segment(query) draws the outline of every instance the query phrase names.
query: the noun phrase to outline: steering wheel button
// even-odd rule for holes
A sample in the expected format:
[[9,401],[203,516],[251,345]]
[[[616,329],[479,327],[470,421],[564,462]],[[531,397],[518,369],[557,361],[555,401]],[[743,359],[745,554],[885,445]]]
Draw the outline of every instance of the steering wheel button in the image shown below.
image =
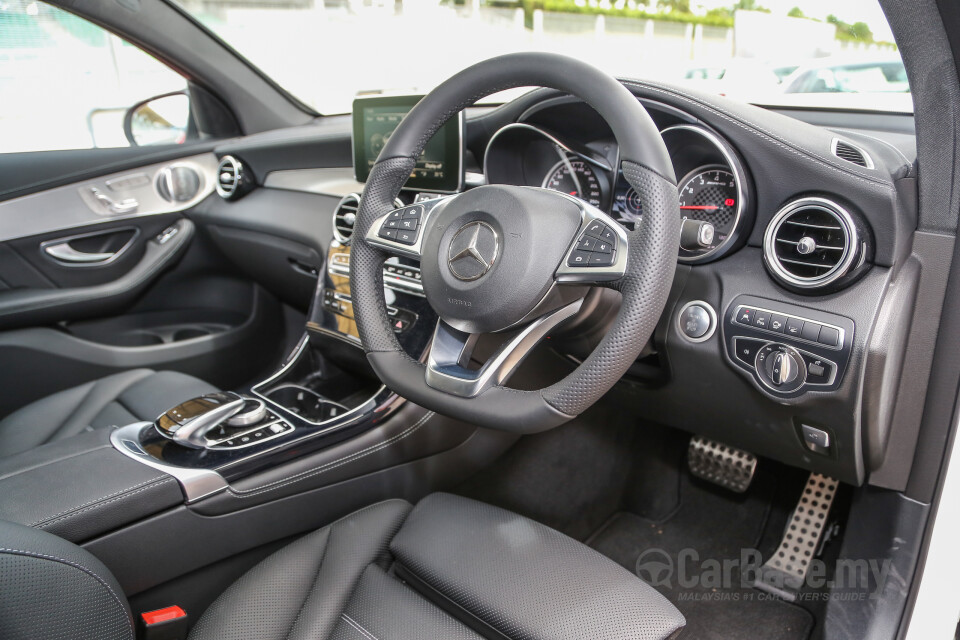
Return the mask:
[[590,254],[589,261],[589,266],[597,267],[612,266],[614,262],[615,257],[613,253],[602,253],[594,252]]
[[408,230],[416,230],[418,227],[419,220],[414,218],[409,219],[405,218],[406,219],[401,220],[398,228]]
[[599,240],[596,244],[594,248],[592,249],[595,253],[612,254],[614,247],[610,242]]
[[588,266],[590,261],[591,253],[587,251],[575,250],[572,253],[568,261],[568,266]]
[[611,229],[605,226],[603,231],[598,237],[599,239],[610,243],[614,246],[616,246],[617,240],[617,236],[615,232]]
[[583,236],[579,241],[576,248],[577,250],[590,252],[596,250],[594,246],[598,243],[597,239],[589,236]]
[[404,210],[403,213],[403,220],[413,219],[418,220],[421,218],[423,211],[423,206],[417,205]]
[[388,215],[388,220],[399,220],[403,218],[404,210],[395,210]]
[[412,245],[416,243],[417,235],[415,230],[398,229],[396,233],[396,241],[403,244]]
[[588,226],[584,233],[588,236],[599,238],[604,232],[608,230],[606,226],[602,222],[596,221],[592,221]]
[[384,226],[379,230],[378,237],[386,239],[395,240],[397,239],[397,229],[388,228]]
[[383,223],[383,228],[387,228],[394,229],[400,228],[401,220],[393,219],[388,219]]

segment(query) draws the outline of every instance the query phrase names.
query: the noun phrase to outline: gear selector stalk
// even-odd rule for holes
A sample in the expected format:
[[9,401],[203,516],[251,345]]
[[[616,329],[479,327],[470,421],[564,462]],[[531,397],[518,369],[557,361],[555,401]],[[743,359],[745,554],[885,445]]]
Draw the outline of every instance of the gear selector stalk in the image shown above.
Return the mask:
[[231,392],[216,392],[189,400],[169,410],[158,418],[156,422],[157,429],[164,435],[184,446],[196,448],[203,448],[207,446],[205,435],[212,429],[223,422],[232,418],[244,408],[247,401],[238,394]]

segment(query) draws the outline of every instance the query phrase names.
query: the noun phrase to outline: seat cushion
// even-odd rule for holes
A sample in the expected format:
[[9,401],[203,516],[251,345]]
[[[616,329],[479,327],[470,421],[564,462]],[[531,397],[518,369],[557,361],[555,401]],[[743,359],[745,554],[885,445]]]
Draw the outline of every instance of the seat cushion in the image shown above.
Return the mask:
[[15,523],[0,521],[0,638],[7,640],[26,640],[79,638],[103,640],[134,640],[134,623],[127,601],[119,584],[102,562],[83,549],[49,533]]
[[75,435],[83,431],[129,424],[133,422],[155,419],[166,410],[190,398],[214,391],[215,387],[194,377],[176,372],[157,372],[147,369],[136,369],[116,374],[53,394],[23,407],[0,421],[0,456],[7,456],[22,452],[51,441]]
[[266,559],[232,586],[202,615],[189,640],[266,639],[270,638],[358,640],[510,638],[520,640],[583,640],[601,638],[659,639],[672,637],[686,623],[679,611],[651,587],[615,563],[578,542],[527,518],[458,496],[433,493],[413,508],[399,499],[372,505],[301,539]]

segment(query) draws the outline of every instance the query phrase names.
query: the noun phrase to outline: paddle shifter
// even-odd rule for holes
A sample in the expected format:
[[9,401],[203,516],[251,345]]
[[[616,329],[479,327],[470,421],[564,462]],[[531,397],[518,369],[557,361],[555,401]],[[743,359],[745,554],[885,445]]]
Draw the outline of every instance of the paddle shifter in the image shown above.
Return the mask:
[[195,448],[206,448],[210,443],[207,434],[212,430],[224,424],[233,427],[242,427],[257,424],[267,418],[267,411],[263,403],[257,400],[247,399],[233,392],[216,392],[189,400],[171,409],[159,417],[156,423],[158,430],[164,435],[182,445]]

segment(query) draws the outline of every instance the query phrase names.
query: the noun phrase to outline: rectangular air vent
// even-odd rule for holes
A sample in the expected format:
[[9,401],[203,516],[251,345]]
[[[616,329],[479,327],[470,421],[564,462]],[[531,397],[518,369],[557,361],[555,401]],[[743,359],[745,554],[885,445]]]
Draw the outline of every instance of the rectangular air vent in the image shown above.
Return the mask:
[[834,155],[841,159],[865,168],[873,168],[873,164],[868,154],[863,150],[839,139],[834,139],[833,144],[833,151]]

